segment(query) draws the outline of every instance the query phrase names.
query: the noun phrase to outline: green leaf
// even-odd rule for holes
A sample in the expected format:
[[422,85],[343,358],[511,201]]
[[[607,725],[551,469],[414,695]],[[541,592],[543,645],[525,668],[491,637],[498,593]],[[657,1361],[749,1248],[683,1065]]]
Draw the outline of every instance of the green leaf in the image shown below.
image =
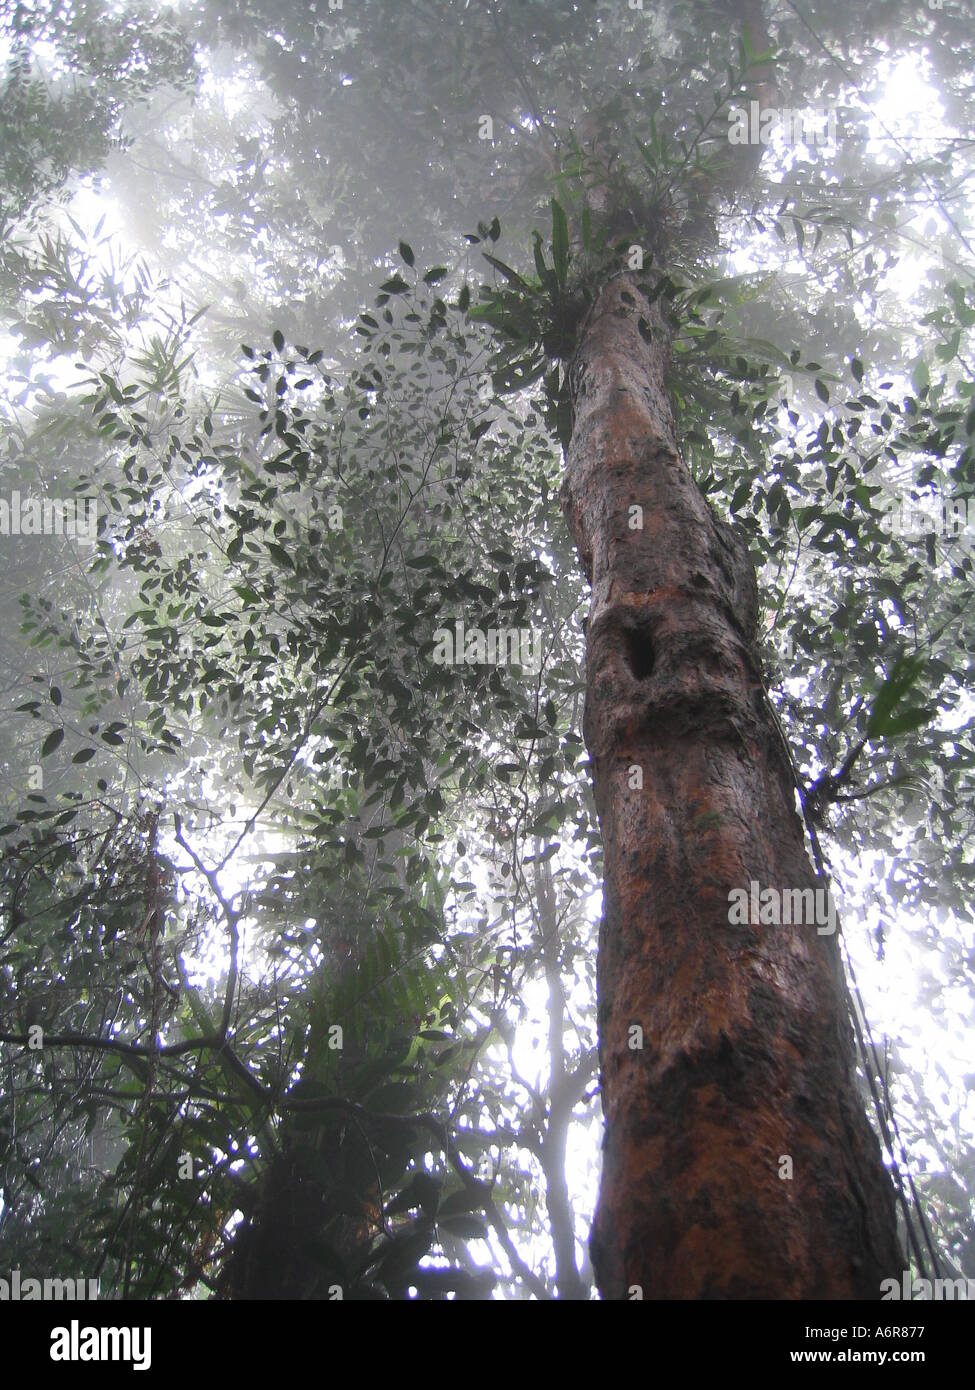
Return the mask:
[[558,281],[555,272],[546,265],[543,252],[540,234],[536,230],[534,234],[533,250],[534,258],[540,281],[550,294],[558,287]]
[[280,353],[284,350],[285,340],[283,334],[279,329],[275,329],[272,336],[272,341],[276,350]]
[[515,271],[497,258],[484,251],[483,257],[508,280],[527,292],[532,293],[531,288],[525,280]]
[[817,377],[814,382],[814,386],[817,396],[824,402],[828,402],[830,398],[830,394],[827,386],[821,379]]
[[497,394],[505,394],[520,390],[530,385],[544,374],[546,363],[544,357],[530,355],[492,374],[492,385]]
[[465,1189],[459,1189],[448,1195],[442,1202],[439,1209],[439,1215],[442,1222],[446,1218],[469,1213],[473,1210],[481,1207],[483,1199],[478,1192]]
[[481,304],[470,310],[469,318],[475,321],[487,323],[508,337],[518,342],[530,342],[534,336],[534,323],[530,315],[521,313],[522,306],[520,301],[517,306],[519,311],[517,315],[513,315],[510,306],[499,299],[487,304]]
[[882,684],[874,697],[866,727],[866,735],[871,738],[887,735],[893,722],[891,716],[895,708],[915,684],[924,666],[923,659],[917,656],[907,656],[899,660]]
[[553,221],[553,258],[556,276],[561,287],[565,286],[567,278],[569,254],[568,229],[566,215],[562,207],[554,197],[551,201]]
[[290,554],[281,546],[275,543],[269,543],[267,547],[269,555],[281,566],[293,571],[296,567]]
[[415,263],[415,257],[412,248],[405,241],[399,241],[399,253],[401,257],[408,266],[413,267]]
[[483,1221],[471,1215],[463,1213],[458,1213],[454,1215],[440,1218],[438,1224],[452,1235],[466,1240],[475,1239],[487,1239],[487,1227]]
[[62,742],[64,737],[64,728],[59,728],[51,731],[51,732],[44,741],[41,748],[41,756],[46,757],[56,750]]
[[938,712],[936,706],[914,706],[906,708],[899,713],[891,716],[886,720],[882,731],[884,737],[889,738],[918,728],[930,722]]
[[397,273],[395,275],[383,283],[380,287],[380,291],[387,294],[400,294],[407,293],[410,287],[406,281]]
[[797,509],[793,514],[797,528],[801,532],[805,529],[811,521],[818,519],[823,515],[823,509],[821,505],[812,505]]
[[926,363],[923,358],[919,358],[912,371],[911,378],[914,389],[919,395],[923,393],[924,389],[930,385],[930,374]]
[[746,480],[739,484],[734,493],[729,504],[729,510],[733,516],[749,499],[752,491],[752,484]]

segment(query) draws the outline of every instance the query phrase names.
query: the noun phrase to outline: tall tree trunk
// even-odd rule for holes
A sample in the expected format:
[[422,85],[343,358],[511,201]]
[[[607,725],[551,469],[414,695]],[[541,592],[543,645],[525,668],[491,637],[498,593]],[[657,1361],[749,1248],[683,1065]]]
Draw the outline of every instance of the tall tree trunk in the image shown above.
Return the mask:
[[592,1243],[594,1269],[603,1298],[680,1298],[880,1298],[880,1281],[901,1269],[892,1191],[854,1085],[854,1051],[837,940],[812,926],[734,925],[729,921],[729,890],[822,888],[807,857],[789,761],[767,702],[755,646],[757,590],[747,546],[710,509],[681,459],[664,385],[670,344],[664,321],[627,273],[605,284],[580,337],[570,372],[574,417],[562,501],[591,585],[585,727],[605,853],[604,909],[598,963],[600,1066],[605,1121],[604,1168]]

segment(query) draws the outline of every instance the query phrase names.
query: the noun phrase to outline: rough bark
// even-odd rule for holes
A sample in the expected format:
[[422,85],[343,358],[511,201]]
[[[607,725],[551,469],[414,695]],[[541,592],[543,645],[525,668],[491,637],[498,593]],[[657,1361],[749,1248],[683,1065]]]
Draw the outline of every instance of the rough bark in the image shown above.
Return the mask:
[[[669,339],[660,316],[625,273],[607,282],[581,335],[570,373],[575,416],[562,501],[591,585],[585,728],[605,852],[604,908],[598,966],[601,1087],[606,1125],[602,1184],[591,1246],[601,1296],[625,1299],[636,1285],[644,1298],[879,1298],[881,1280],[901,1269],[890,1183],[856,1092],[845,982],[835,936],[817,934],[816,926],[731,925],[728,893],[757,881],[763,889],[820,888],[806,852],[790,766],[766,698],[755,649],[756,581],[748,551],[731,528],[716,520],[681,459],[665,389]],[[792,1158],[792,1180],[779,1176],[782,1155]],[[640,316],[652,326],[649,346],[637,327]],[[630,525],[633,506],[642,507],[642,530]]]

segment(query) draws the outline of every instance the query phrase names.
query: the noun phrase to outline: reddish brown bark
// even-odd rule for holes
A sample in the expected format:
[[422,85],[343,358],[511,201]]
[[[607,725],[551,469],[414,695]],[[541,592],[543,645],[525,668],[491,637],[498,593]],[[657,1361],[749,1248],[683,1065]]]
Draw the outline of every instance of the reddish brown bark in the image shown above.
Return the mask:
[[[628,274],[607,283],[584,330],[570,371],[576,420],[567,459],[563,504],[591,584],[585,728],[605,851],[604,911],[598,965],[600,1057],[605,1131],[602,1185],[591,1248],[602,1297],[622,1299],[637,1285],[645,1298],[879,1298],[881,1279],[901,1270],[891,1187],[855,1089],[846,989],[835,936],[817,934],[816,926],[734,926],[729,921],[729,891],[754,882],[781,890],[817,887],[795,806],[794,779],[765,695],[755,648],[756,584],[748,552],[731,528],[716,520],[681,459],[664,387],[668,350],[665,327]],[[643,507],[642,530],[629,527],[633,505]],[[779,1176],[783,1154],[794,1162],[792,1180]],[[649,347],[637,328],[640,316],[653,326]],[[643,1050],[631,1048],[631,1026],[642,1028]]]

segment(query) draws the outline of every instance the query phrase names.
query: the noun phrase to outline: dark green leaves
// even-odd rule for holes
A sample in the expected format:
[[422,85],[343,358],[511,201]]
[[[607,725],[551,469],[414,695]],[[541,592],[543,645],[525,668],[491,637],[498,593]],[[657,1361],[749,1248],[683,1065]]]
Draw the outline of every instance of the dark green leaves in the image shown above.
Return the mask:
[[397,273],[389,279],[384,282],[380,287],[380,292],[386,294],[393,294],[398,295],[407,293],[410,287],[408,283]]
[[531,288],[523,278],[515,271],[497,258],[484,251],[483,257],[508,280],[524,291],[531,293]]
[[521,390],[538,380],[545,373],[546,363],[544,356],[534,353],[510,363],[492,373],[492,383],[494,390],[500,394],[507,394]]
[[899,660],[885,680],[874,697],[866,727],[867,736],[871,738],[891,737],[921,727],[933,718],[936,710],[928,706],[910,706],[895,714],[897,708],[916,684],[925,666],[924,658],[917,656],[906,656]]
[[566,215],[562,207],[557,200],[553,198],[551,204],[553,223],[553,258],[556,276],[560,287],[565,288],[568,273],[569,255],[568,229]]
[[64,738],[64,728],[58,728],[51,731],[45,739],[41,747],[41,756],[46,757],[55,751],[60,745]]
[[540,234],[536,231],[533,235],[533,255],[540,282],[547,287],[554,286],[557,282],[553,272],[547,265],[544,256]]

